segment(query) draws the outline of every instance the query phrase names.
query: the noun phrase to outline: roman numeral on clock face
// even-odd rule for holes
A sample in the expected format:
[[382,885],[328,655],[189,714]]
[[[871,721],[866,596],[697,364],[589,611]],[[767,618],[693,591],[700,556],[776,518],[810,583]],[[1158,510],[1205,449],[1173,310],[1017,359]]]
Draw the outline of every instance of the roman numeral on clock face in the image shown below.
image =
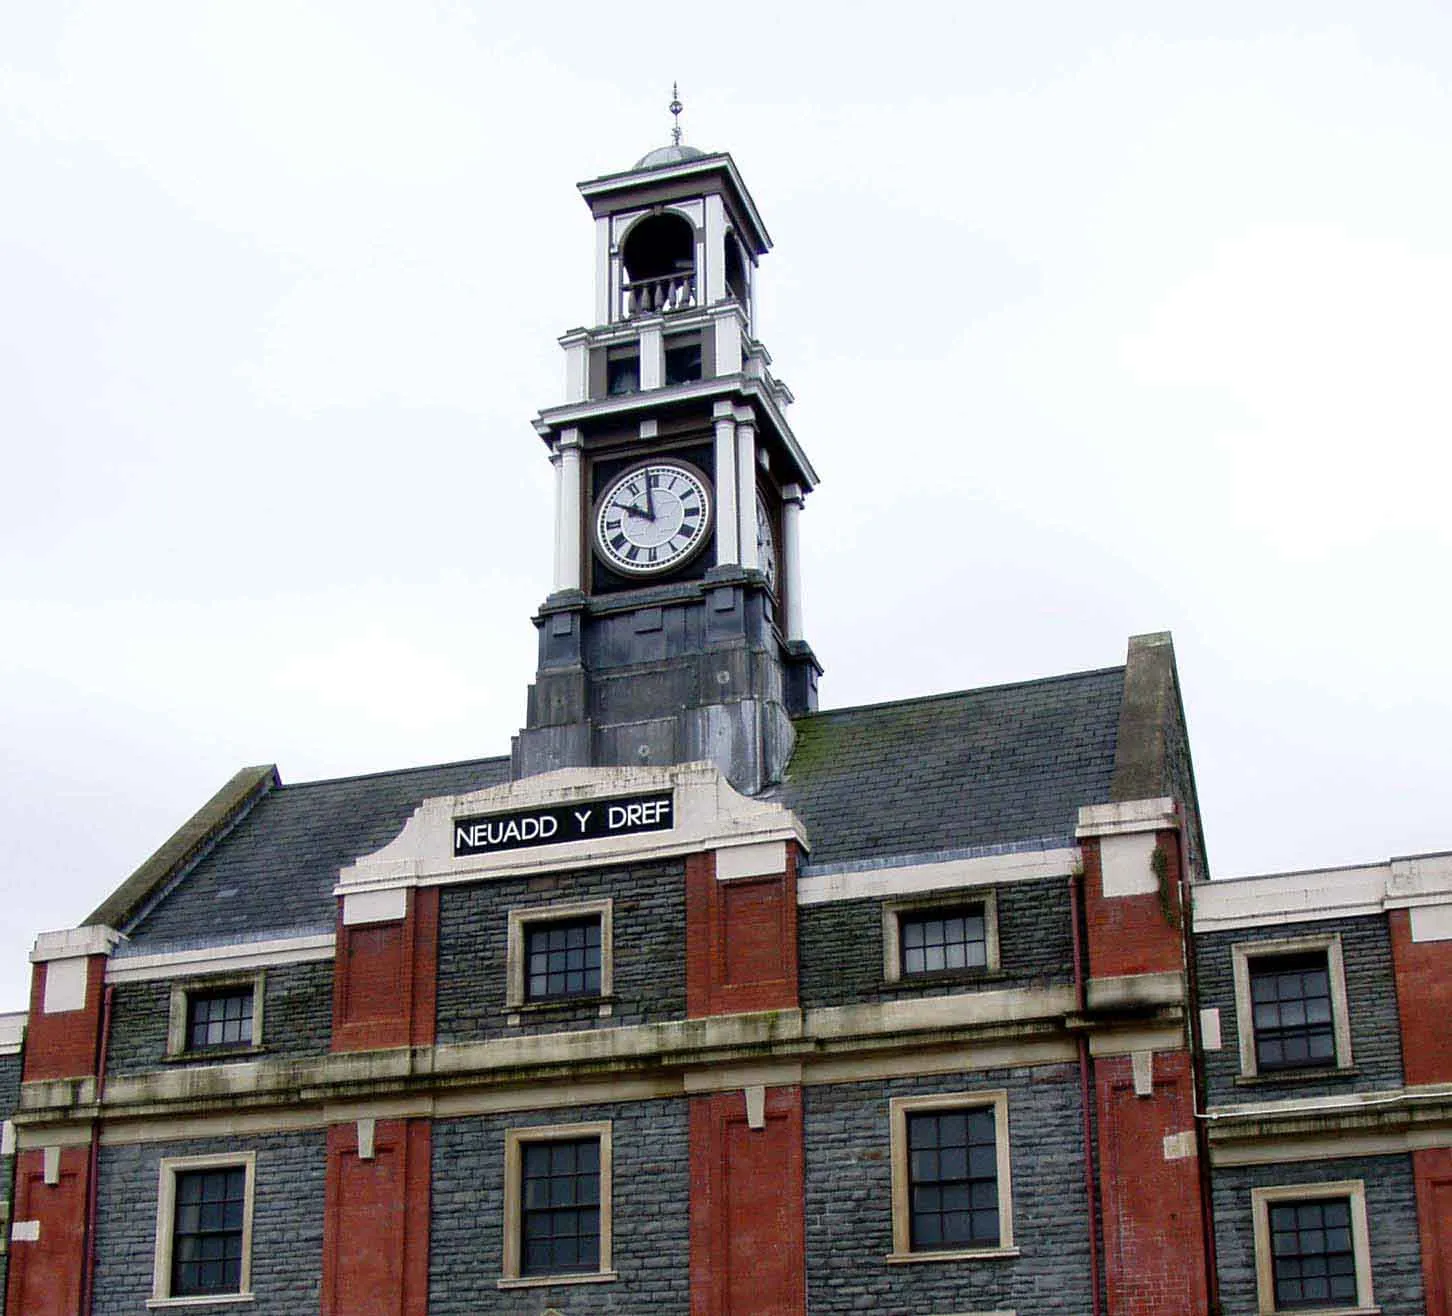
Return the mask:
[[598,505],[594,538],[597,555],[623,575],[656,575],[681,565],[704,545],[710,516],[709,485],[693,467],[664,460],[625,471],[606,488]]

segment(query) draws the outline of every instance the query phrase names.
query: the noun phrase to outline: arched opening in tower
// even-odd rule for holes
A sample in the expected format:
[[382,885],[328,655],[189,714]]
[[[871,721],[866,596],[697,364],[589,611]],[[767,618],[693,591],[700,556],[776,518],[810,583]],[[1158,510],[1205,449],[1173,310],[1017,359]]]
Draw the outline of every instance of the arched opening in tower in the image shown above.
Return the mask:
[[627,317],[687,308],[696,305],[695,238],[692,224],[678,215],[662,213],[645,217],[632,228],[626,238],[622,253],[625,270],[624,305]]

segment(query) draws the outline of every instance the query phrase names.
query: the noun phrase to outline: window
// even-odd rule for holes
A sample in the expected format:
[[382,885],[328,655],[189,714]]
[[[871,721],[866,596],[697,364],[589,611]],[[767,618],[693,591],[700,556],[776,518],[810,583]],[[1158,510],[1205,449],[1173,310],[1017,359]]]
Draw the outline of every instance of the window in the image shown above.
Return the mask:
[[606,372],[606,381],[607,395],[613,397],[639,392],[640,386],[640,366],[638,353],[633,352],[628,355],[609,355],[607,359]]
[[936,897],[884,902],[883,913],[884,977],[889,983],[913,978],[995,971],[1000,967],[995,894],[988,890],[969,899]]
[[174,984],[171,993],[167,1056],[173,1058],[195,1058],[213,1053],[250,1052],[260,1048],[262,1033],[262,1009],[264,997],[264,976],[260,973],[238,978],[200,980]]
[[1293,955],[1261,957],[1250,961],[1250,982],[1252,1013],[1258,1071],[1335,1065],[1329,974],[1324,952],[1307,952]]
[[532,1001],[600,994],[601,930],[598,915],[581,918],[553,920],[525,926],[525,1000]]
[[609,998],[613,989],[612,908],[610,900],[519,908],[509,911],[507,959],[506,1006],[517,1023],[519,1011],[597,1000],[602,1016],[610,1012]]
[[664,350],[664,384],[669,385],[698,381],[703,377],[702,345],[699,337],[688,340],[668,339]]
[[893,1099],[890,1105],[892,1163],[893,1251],[888,1260],[896,1263],[1014,1255],[1006,1092],[995,1091]]
[[255,1175],[255,1152],[212,1156],[166,1158],[161,1161],[152,1305],[167,1305],[173,1299],[179,1304],[198,1297],[250,1298],[250,1255]]
[[507,1130],[505,1154],[506,1205],[505,1210],[504,1273],[499,1287],[521,1287],[533,1284],[590,1283],[616,1279],[611,1267],[611,1125],[607,1122]]
[[1232,950],[1242,1074],[1245,1079],[1276,1079],[1316,1070],[1348,1070],[1351,1065],[1351,1043],[1340,939],[1336,934],[1237,945]]
[[1294,1311],[1358,1310],[1373,1307],[1364,1187],[1360,1180],[1257,1189],[1252,1191],[1259,1310],[1261,1316]]

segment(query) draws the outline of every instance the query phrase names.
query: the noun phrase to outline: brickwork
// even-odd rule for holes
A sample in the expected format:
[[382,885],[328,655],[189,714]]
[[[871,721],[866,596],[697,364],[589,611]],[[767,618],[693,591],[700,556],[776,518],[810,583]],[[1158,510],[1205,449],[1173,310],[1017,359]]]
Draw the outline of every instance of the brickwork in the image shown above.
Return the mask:
[[[265,968],[262,1043],[268,1058],[288,1058],[327,1054],[331,1029],[332,962],[322,961]],[[172,982],[161,979],[153,982],[121,983],[114,987],[107,1076],[115,1077],[146,1072],[162,1064],[166,1051]],[[197,986],[205,986],[205,979],[196,979]]]
[[1452,1316],[1452,1148],[1428,1148],[1412,1153],[1417,1201],[1427,1316]]
[[[808,1087],[804,1093],[808,1307],[813,1316],[870,1311],[916,1316],[948,1312],[1015,1309],[1023,1313],[1089,1313],[1091,1309],[1088,1231],[1084,1221],[1085,1181],[1077,1067],[1054,1065],[1000,1071]],[[885,1259],[892,1250],[889,1103],[892,1097],[985,1089],[1007,1089],[1016,1257],[890,1265]]]
[[[445,888],[441,893],[437,1033],[440,1044],[530,1033],[658,1022],[685,1017],[685,905],[683,864],[677,860],[628,868],[570,872]],[[607,898],[613,901],[614,980],[612,1014],[601,1019],[597,1001],[524,1010],[519,1025],[509,1025],[506,1005],[508,910]]]
[[1081,842],[1084,870],[1085,923],[1089,975],[1103,977],[1183,970],[1179,849],[1178,833],[1160,830],[1156,838],[1158,890],[1148,893],[1111,896],[1104,895],[1100,839],[1089,837]]
[[1452,1083],[1452,1031],[1446,1024],[1452,1013],[1452,940],[1413,942],[1408,910],[1394,910],[1387,915],[1402,1025],[1407,1084]]
[[1255,1260],[1251,1192],[1253,1188],[1359,1179],[1364,1181],[1375,1301],[1383,1316],[1425,1316],[1416,1207],[1410,1156],[1398,1155],[1245,1167],[1222,1167],[1215,1170],[1213,1194],[1217,1252],[1223,1310],[1228,1314],[1257,1312]]
[[[659,1100],[439,1121],[433,1126],[433,1218],[431,1226],[430,1316],[536,1316],[552,1306],[575,1316],[623,1316],[646,1312],[656,1316],[688,1316],[690,1308],[688,1232],[689,1191],[687,1102],[683,1099]],[[497,1288],[503,1265],[504,1133],[509,1128],[611,1119],[614,1166],[613,1265],[620,1279],[606,1283],[507,1290]]]
[[31,991],[23,1069],[25,1081],[93,1075],[96,1067],[106,956],[93,955],[88,958],[84,1008],[47,1014],[43,1009],[46,976],[59,961],[35,963],[32,968]]
[[798,1005],[798,948],[795,847],[789,844],[783,873],[718,882],[714,851],[689,855],[686,865],[686,1008],[691,1018],[773,1009],[795,1009]]
[[246,1306],[250,1316],[287,1316],[318,1311],[324,1212],[325,1138],[321,1132],[168,1142],[148,1145],[102,1147],[94,1316],[131,1316],[144,1309],[152,1290],[160,1160],[165,1157],[256,1151],[256,1180],[251,1275],[256,1300]]
[[[1001,970],[997,973],[965,974],[961,980],[936,978],[931,981],[888,983],[883,979],[883,899],[867,899],[802,906],[798,912],[802,1006],[809,1008],[1015,988],[1069,985],[1072,981],[1072,950],[1067,879],[1010,883],[996,889]],[[973,898],[975,893],[942,892],[944,902]]]
[[[1196,938],[1196,955],[1201,1007],[1220,1009],[1222,1048],[1204,1053],[1208,1100],[1211,1105],[1253,1101],[1286,1100],[1399,1087],[1403,1081],[1402,1054],[1396,988],[1386,919],[1381,916],[1364,917],[1229,930],[1203,934]],[[1340,932],[1350,1018],[1354,1074],[1301,1080],[1265,1080],[1239,1084],[1240,1060],[1233,972],[1233,945]]]

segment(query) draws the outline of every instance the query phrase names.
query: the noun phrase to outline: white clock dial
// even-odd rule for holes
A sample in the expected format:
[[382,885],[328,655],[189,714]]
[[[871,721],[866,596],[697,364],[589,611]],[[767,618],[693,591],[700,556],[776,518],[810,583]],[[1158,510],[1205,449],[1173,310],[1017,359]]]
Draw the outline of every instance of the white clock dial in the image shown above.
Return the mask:
[[614,569],[628,575],[653,575],[678,567],[698,552],[706,543],[711,516],[711,501],[705,477],[693,467],[680,462],[662,460],[634,467],[617,477],[600,497],[595,516],[595,550]]
[[757,558],[760,569],[765,576],[768,584],[773,593],[777,591],[778,573],[778,561],[775,537],[770,513],[762,493],[758,489],[756,500],[756,520]]

